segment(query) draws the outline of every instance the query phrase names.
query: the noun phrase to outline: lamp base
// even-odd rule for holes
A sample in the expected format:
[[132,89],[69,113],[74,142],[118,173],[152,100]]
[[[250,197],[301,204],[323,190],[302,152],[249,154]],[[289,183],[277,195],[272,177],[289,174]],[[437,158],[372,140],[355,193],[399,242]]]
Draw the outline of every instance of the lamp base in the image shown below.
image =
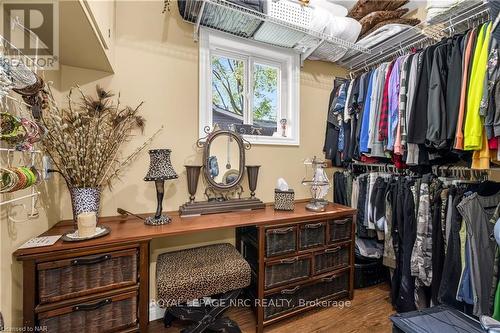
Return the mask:
[[307,204],[305,208],[310,211],[317,212],[322,212],[326,211],[326,207],[328,204],[328,202],[325,203],[317,200],[312,199],[308,204]]
[[160,215],[158,218],[154,216],[147,217],[144,222],[147,225],[153,225],[151,226],[162,225],[167,224],[171,222],[171,218],[168,216],[164,215]]

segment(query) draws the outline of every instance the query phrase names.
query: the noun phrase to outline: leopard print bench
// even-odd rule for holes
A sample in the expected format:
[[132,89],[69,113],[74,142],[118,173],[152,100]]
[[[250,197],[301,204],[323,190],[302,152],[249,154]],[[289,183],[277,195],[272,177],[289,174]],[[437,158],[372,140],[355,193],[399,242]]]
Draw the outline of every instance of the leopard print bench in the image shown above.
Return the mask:
[[164,304],[184,302],[237,289],[245,288],[250,284],[251,272],[250,266],[232,244],[224,243],[166,253],[159,255],[156,268],[157,286],[157,298]]
[[[249,265],[236,249],[231,244],[223,243],[161,254],[158,258],[156,271],[158,304],[167,308],[164,319],[165,326],[169,326],[175,318],[196,322],[183,332],[202,332],[206,330],[230,332],[240,332],[237,324],[228,318],[218,318],[229,305],[229,300],[238,297],[242,288],[249,286],[251,277],[251,269]],[[198,308],[182,304],[182,303],[219,294],[223,294],[219,299],[219,306],[203,306]]]

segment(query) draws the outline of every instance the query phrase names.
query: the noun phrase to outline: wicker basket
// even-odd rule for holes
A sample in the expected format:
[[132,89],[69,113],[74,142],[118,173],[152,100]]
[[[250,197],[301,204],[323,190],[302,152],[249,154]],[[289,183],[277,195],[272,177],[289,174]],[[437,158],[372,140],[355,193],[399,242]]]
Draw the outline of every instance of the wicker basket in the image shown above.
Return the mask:
[[311,223],[305,224],[300,226],[299,233],[299,246],[300,250],[303,250],[324,245],[325,241],[326,225],[324,222],[320,222],[316,223]]
[[295,226],[289,226],[291,227],[275,228],[266,230],[266,256],[268,257],[281,255],[293,252],[295,252],[297,247],[296,238],[296,230],[297,230]]
[[266,289],[292,282],[305,279],[310,276],[311,258],[308,257],[304,258],[299,258],[295,257],[281,260],[278,263],[268,264],[265,269],[265,285]]
[[335,247],[326,249],[320,252],[314,253],[314,274],[321,274],[330,271],[346,267],[349,265],[349,246],[344,246],[342,247]]
[[137,321],[137,292],[127,293],[107,298],[90,301],[53,310],[38,315],[39,321],[39,326],[46,328],[46,332],[54,333],[61,332],[90,332],[94,333],[105,332],[113,332],[136,325]]
[[339,297],[344,296],[348,293],[349,283],[349,272],[343,272],[345,273],[335,274],[330,277],[323,278],[312,284],[287,288],[273,294],[266,296],[265,300],[269,306],[264,307],[264,319],[267,320],[296,309],[300,306],[302,302],[314,301],[337,296]]
[[53,262],[37,264],[38,272],[39,295],[41,303],[53,302],[84,295],[129,285],[133,285],[137,283],[137,249],[131,249],[122,251],[112,252],[77,258],[66,259]]
[[352,218],[341,219],[331,220],[329,223],[329,242],[335,242],[344,240],[348,240],[351,238],[352,228]]

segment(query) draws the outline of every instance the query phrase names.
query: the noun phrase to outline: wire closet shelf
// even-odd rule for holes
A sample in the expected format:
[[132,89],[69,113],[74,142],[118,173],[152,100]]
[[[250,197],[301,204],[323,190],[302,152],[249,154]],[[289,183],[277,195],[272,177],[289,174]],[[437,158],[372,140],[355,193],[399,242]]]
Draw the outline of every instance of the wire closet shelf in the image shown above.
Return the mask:
[[462,1],[451,7],[428,22],[423,22],[418,25],[409,28],[370,48],[371,52],[370,56],[356,51],[349,51],[337,64],[345,68],[354,74],[365,71],[378,65],[383,62],[390,61],[400,55],[406,54],[414,48],[421,48],[435,43],[442,39],[467,30],[467,29],[482,23],[490,19],[490,12],[487,4],[480,1],[475,0],[471,1]]
[[[350,50],[363,54],[370,54],[370,50],[351,42],[329,35],[311,30],[299,25],[290,23],[251,9],[240,6],[225,0],[185,0],[184,5],[184,20],[195,24],[194,31],[194,39],[198,40],[200,26],[228,33],[241,38],[257,41],[254,37],[256,33],[260,34],[258,42],[296,50],[300,54],[302,62],[319,48],[326,48],[337,54],[344,54]],[[274,29],[260,29],[269,23]]]

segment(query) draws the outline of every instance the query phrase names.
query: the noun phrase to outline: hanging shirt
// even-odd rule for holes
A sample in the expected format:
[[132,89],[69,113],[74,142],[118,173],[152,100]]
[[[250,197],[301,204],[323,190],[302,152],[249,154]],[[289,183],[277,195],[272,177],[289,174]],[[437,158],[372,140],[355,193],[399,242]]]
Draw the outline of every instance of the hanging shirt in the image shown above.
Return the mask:
[[368,75],[368,85],[366,91],[364,102],[364,106],[362,120],[362,124],[360,132],[360,150],[359,148],[360,153],[365,153],[369,151],[368,148],[369,135],[368,134],[370,123],[371,96],[373,84],[374,78],[375,80],[377,69]]
[[[409,127],[410,119],[412,118],[412,114],[414,111],[414,105],[416,97],[416,90],[418,85],[419,77],[418,73],[419,69],[422,65],[423,53],[419,53],[412,57],[408,82],[407,100],[406,111],[406,117],[405,121],[407,130]],[[406,160],[406,164],[411,165],[418,165],[419,148],[417,144],[413,143],[409,143],[407,140],[407,135],[402,134],[402,144],[408,146],[406,147],[407,153]]]
[[468,36],[463,62],[461,90],[460,97],[459,112],[457,120],[454,149],[463,150],[463,141],[464,137],[463,132],[463,123],[464,123],[468,86],[469,67],[469,63],[471,56],[473,52],[473,45],[475,40],[477,29],[473,29]]
[[395,62],[389,77],[388,100],[389,98],[388,109],[389,116],[388,127],[387,145],[386,149],[390,151],[394,151],[394,144],[396,136],[396,132],[398,123],[399,107],[400,76],[400,64],[403,58],[398,58]]
[[351,119],[350,110],[350,109],[352,105],[352,91],[354,83],[354,80],[351,80],[348,85],[346,97],[346,102],[344,107],[343,118],[345,122],[346,122]]
[[398,119],[396,129],[396,133],[394,145],[394,154],[401,155],[404,153],[403,146],[401,142],[402,130],[405,120],[403,113],[406,106],[406,88],[407,82],[408,70],[407,66],[410,56],[405,56],[401,58],[400,65],[399,78],[399,86],[400,86],[398,98]]
[[385,79],[389,65],[390,64],[386,63],[379,66],[379,71],[377,77],[376,86],[374,86],[372,93],[372,100],[371,105],[370,118],[369,139],[368,148],[370,148],[370,156],[375,157],[385,157],[383,142],[378,139],[378,130],[380,122],[380,113],[382,101],[383,89],[385,83]]
[[467,103],[467,111],[465,123],[464,140],[464,150],[481,150],[482,146],[482,142],[483,126],[481,117],[479,111],[480,104],[484,87],[484,78],[486,74],[489,43],[491,28],[491,24],[484,24],[480,31],[476,45],[474,57]]
[[391,74],[392,69],[394,65],[394,62],[390,62],[385,79],[383,90],[381,107],[380,112],[380,116],[378,134],[378,140],[383,141],[387,139],[388,131],[388,121],[389,99],[389,78]]

